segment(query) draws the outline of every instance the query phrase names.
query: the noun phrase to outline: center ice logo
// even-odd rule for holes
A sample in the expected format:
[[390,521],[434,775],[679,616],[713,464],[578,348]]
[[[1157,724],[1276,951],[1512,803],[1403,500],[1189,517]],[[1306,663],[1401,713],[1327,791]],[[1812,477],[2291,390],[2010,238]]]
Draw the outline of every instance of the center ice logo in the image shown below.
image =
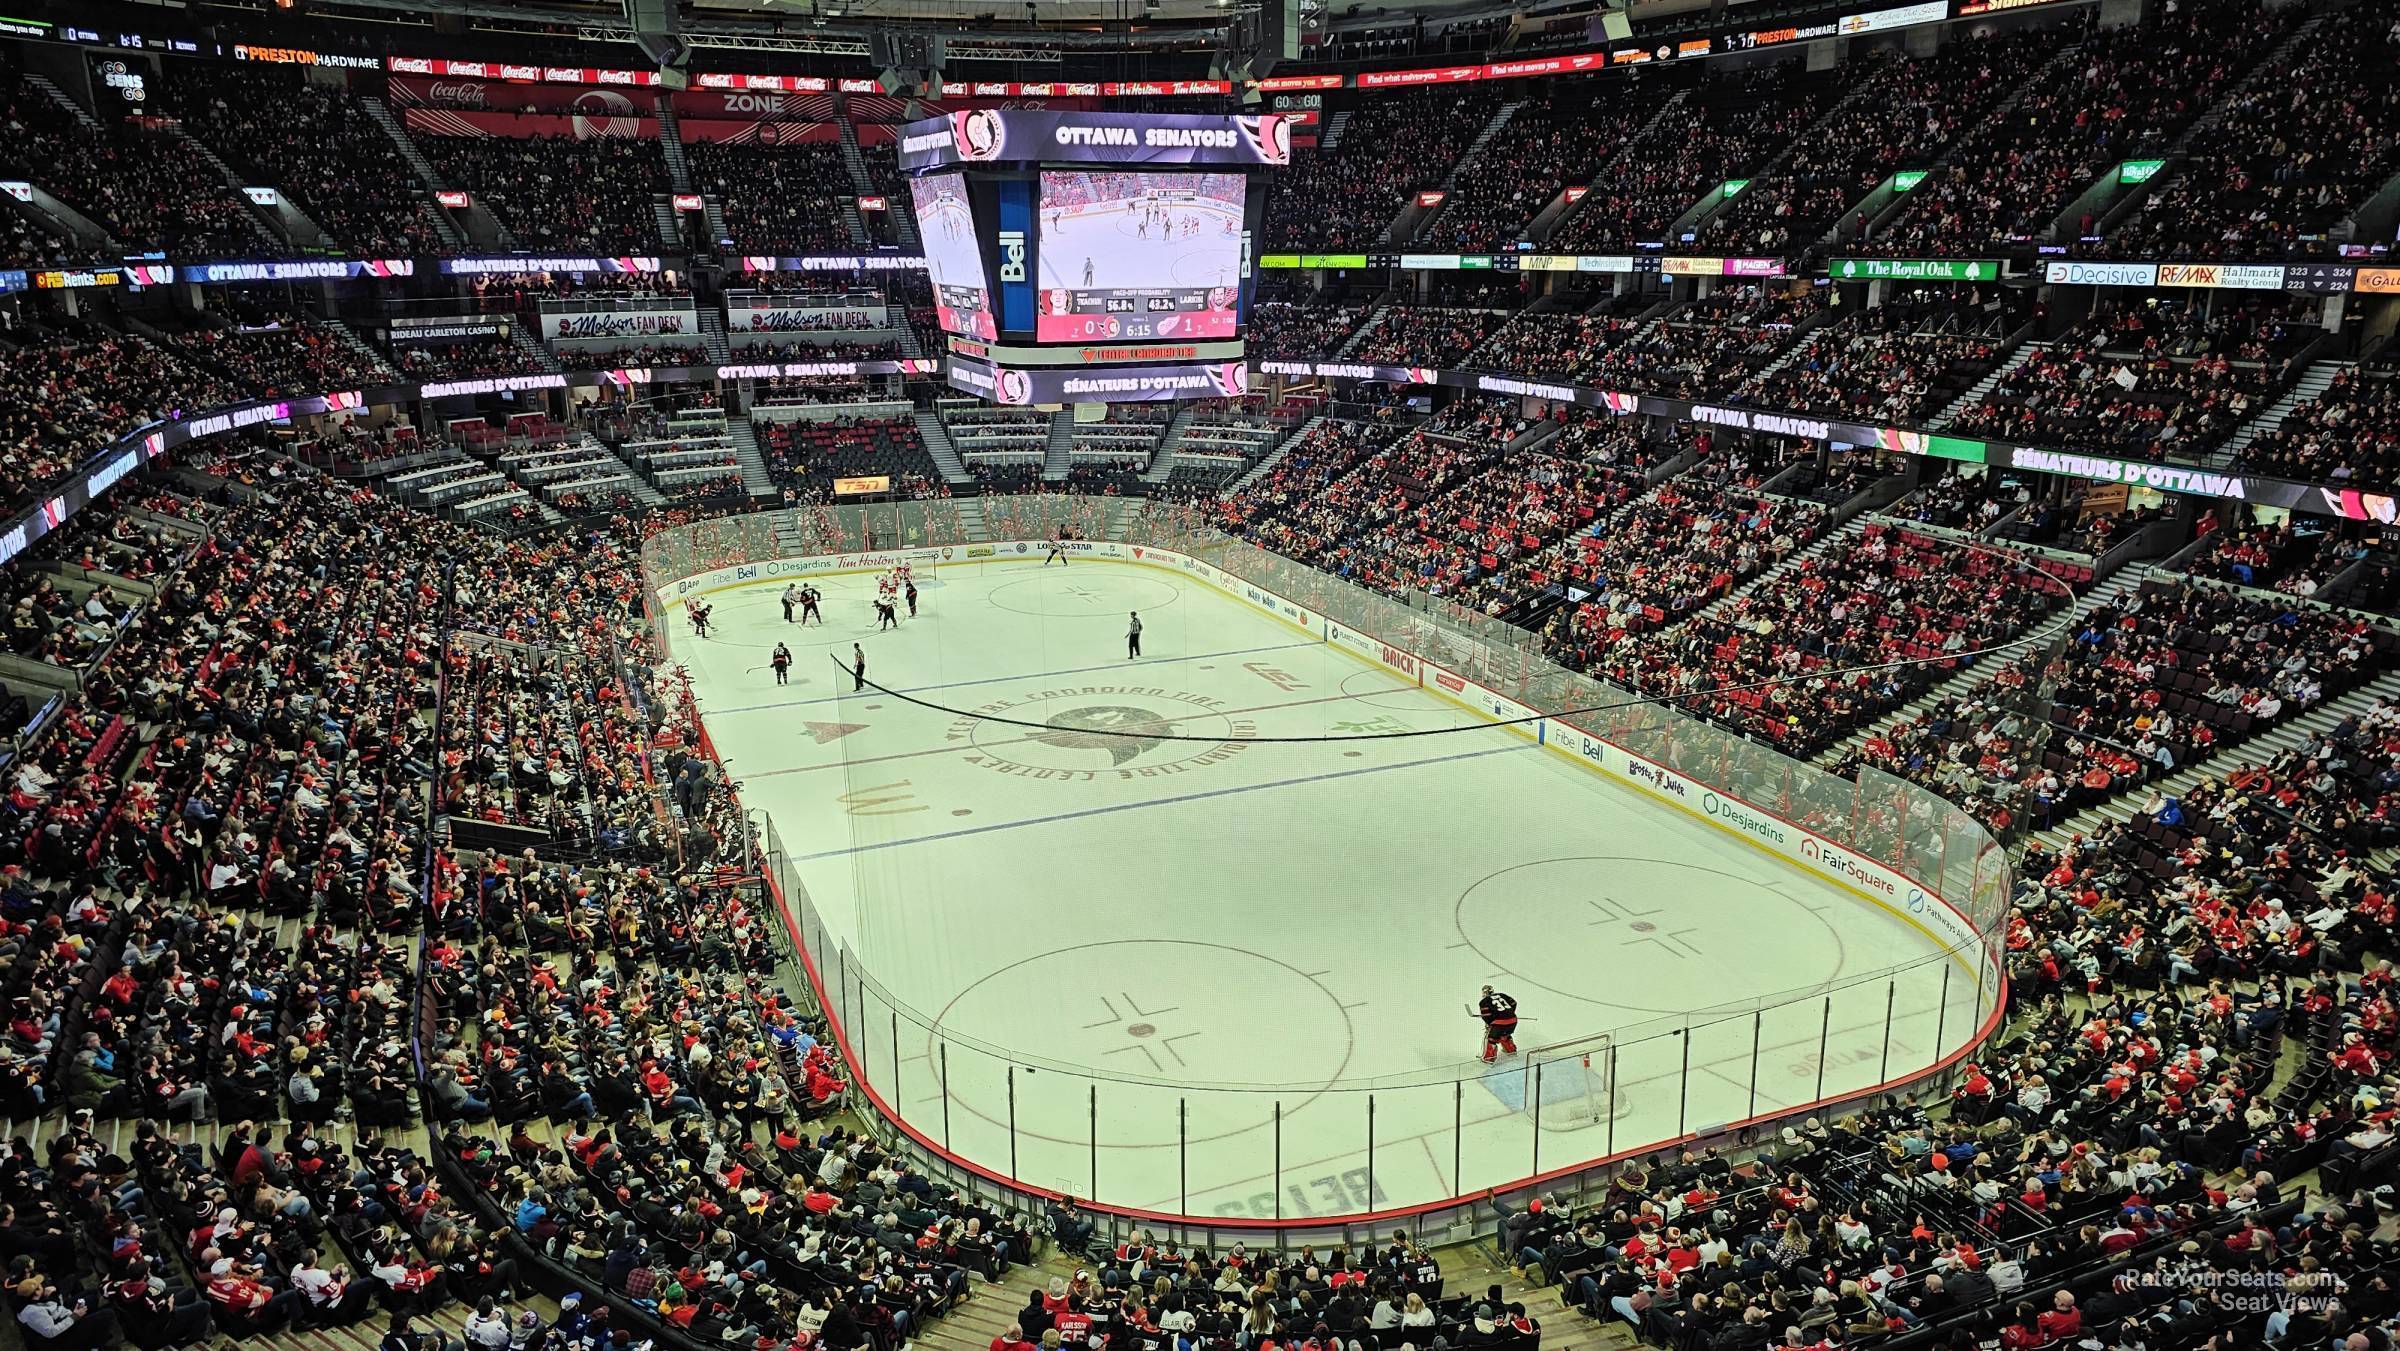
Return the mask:
[[1220,763],[1241,753],[1258,733],[1257,724],[1216,697],[1189,690],[1093,685],[1049,690],[978,706],[952,722],[945,738],[963,752],[963,762],[1012,776],[1059,781],[1125,780],[1180,774]]
[[[1176,722],[1145,709],[1127,705],[1097,705],[1063,711],[1046,720],[1053,731],[1031,733],[1032,739],[1047,745],[1068,749],[1105,749],[1115,766],[1122,766],[1142,754],[1163,745],[1162,735],[1176,735]],[[1127,735],[1146,732],[1156,735]]]

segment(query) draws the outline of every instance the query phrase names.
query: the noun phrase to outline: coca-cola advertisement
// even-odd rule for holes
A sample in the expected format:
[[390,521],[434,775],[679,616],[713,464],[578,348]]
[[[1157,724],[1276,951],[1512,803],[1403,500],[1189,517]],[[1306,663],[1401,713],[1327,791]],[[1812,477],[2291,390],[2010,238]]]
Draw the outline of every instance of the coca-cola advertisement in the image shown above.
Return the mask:
[[633,99],[640,98],[646,106],[654,95],[568,85],[507,82],[502,80],[449,76],[393,75],[388,80],[392,103],[404,107],[427,107],[461,111],[630,116],[637,110]]
[[[604,103],[596,103],[588,112],[560,115],[465,111],[425,107],[403,108],[403,120],[409,130],[437,136],[525,138],[552,137],[579,139],[655,139],[658,127],[656,119],[618,112]],[[585,91],[586,97],[623,98],[614,91]]]

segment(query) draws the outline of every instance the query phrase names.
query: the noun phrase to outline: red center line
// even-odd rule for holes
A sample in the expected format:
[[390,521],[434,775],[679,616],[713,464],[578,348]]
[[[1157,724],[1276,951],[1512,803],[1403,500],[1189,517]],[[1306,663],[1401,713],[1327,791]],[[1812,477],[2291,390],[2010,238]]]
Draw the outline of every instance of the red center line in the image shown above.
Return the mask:
[[[1042,733],[1031,733],[995,742],[944,746],[765,771],[753,771],[740,776],[743,780],[865,765],[932,756],[991,749],[1040,741]],[[1415,687],[1396,684],[1392,689],[1370,691],[1365,694],[1346,694],[1236,708],[1201,710],[1195,714],[1162,715],[1145,723],[1129,724],[1130,728],[1165,726],[1211,716],[1230,717],[1330,703],[1362,700],[1372,695],[1413,692]],[[1127,729],[1111,729],[1107,732],[1090,733],[1085,729],[1063,728],[1059,731],[1083,734],[1137,736],[1141,733]],[[1244,738],[1227,736],[1225,745],[1245,745]],[[1439,702],[1427,711],[1441,711]],[[1504,730],[1494,725],[1491,730]]]

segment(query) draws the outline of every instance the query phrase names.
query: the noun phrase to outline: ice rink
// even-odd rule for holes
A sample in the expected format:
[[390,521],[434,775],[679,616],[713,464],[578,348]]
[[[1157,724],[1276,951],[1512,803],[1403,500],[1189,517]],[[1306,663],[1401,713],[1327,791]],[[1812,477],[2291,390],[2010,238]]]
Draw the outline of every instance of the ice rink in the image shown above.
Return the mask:
[[[1054,222],[1045,217],[1038,256],[1040,282],[1043,287],[1079,289],[1234,286],[1239,283],[1240,217],[1206,201],[1173,206],[1166,239],[1161,239],[1158,225],[1144,226],[1140,213],[1100,207],[1069,210]],[[1091,276],[1084,276],[1085,260],[1091,261]],[[1188,224],[1198,228],[1185,234]]]
[[[828,623],[803,630],[782,621],[781,580],[716,591],[711,636],[692,639],[680,606],[669,613],[711,736],[751,809],[770,817],[818,911],[848,950],[818,954],[869,1084],[924,1136],[975,1165],[1114,1204],[1199,1215],[1328,1216],[1437,1200],[1897,1077],[1965,1043],[1977,1022],[1975,977],[1904,918],[1749,845],[1178,571],[1089,559],[1046,568],[1031,560],[945,564],[900,630],[875,632],[870,573],[820,577]],[[1518,1042],[1541,1063],[1482,1067],[1469,1006],[1485,983],[1516,995],[1528,1020]],[[1321,744],[1248,744],[1247,738],[1440,729],[1453,734]],[[850,689],[851,644],[865,647],[871,680],[966,716]],[[798,656],[789,686],[776,686],[767,659],[778,640]],[[1127,612],[1142,614],[1145,656],[1125,658]]]

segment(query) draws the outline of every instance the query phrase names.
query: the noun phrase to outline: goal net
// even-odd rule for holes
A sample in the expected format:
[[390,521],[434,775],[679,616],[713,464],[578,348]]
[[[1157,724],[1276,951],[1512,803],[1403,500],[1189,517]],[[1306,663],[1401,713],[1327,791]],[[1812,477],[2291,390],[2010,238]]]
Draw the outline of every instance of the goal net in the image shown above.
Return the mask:
[[1606,1122],[1622,1110],[1612,1090],[1615,1063],[1613,1041],[1606,1033],[1555,1046],[1527,1048],[1522,1058],[1512,1057],[1496,1063],[1482,1077],[1485,1088],[1511,1110],[1537,1120],[1544,1130],[1569,1130]]

